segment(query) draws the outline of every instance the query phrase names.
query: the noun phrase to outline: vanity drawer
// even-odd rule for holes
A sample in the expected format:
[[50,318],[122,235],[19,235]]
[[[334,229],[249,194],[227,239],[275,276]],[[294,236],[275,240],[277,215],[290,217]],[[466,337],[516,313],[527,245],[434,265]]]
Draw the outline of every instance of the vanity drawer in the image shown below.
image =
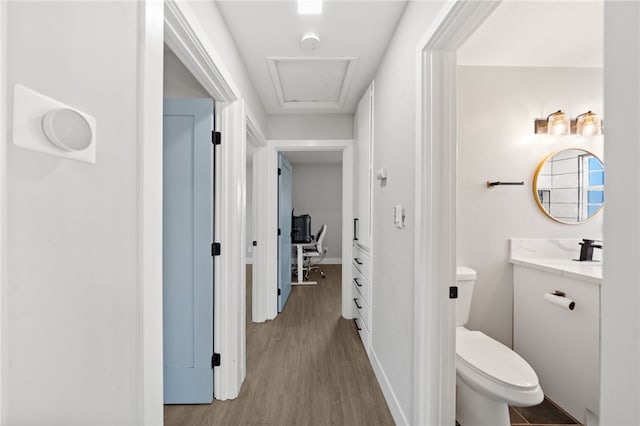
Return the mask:
[[354,265],[353,270],[353,282],[352,280],[354,290],[353,293],[353,297],[356,297],[359,293],[364,300],[367,304],[371,304],[370,297],[370,283],[363,275]]
[[353,250],[353,265],[362,273],[363,277],[369,280],[370,278],[370,261],[369,254],[365,252],[357,246],[354,245]]
[[359,318],[368,331],[371,327],[369,314],[370,314],[369,306],[356,289],[353,293],[353,306],[354,318]]

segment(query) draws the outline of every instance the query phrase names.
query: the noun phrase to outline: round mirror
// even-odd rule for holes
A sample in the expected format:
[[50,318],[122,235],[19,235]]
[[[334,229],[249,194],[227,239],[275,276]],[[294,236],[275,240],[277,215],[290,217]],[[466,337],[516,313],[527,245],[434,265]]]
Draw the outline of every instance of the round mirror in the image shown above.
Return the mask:
[[541,161],[536,171],[533,182],[533,190],[536,201],[541,210],[552,219],[558,222],[569,224],[577,224],[590,220],[602,210],[604,203],[604,182],[605,176],[603,163],[594,153],[578,148],[571,148],[552,153]]

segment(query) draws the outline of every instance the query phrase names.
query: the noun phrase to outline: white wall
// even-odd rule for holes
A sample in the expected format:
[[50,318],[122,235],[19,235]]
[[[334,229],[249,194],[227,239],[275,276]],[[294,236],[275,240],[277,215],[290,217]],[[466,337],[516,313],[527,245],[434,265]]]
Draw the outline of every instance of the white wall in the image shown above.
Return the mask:
[[267,116],[267,137],[270,139],[351,139],[353,136],[353,115],[347,114],[275,114]]
[[[533,134],[533,120],[561,109],[573,117],[590,109],[603,116],[603,69],[591,68],[495,67],[462,66],[458,72],[458,164],[457,263],[474,268],[478,273],[468,328],[482,331],[507,345],[512,345],[513,271],[508,261],[508,238],[602,238],[603,213],[586,223],[575,225],[561,224],[550,219],[539,210],[533,194],[532,185],[534,173],[540,161],[553,151],[571,147],[580,147],[594,152],[603,160],[604,136],[585,138],[576,135],[556,136]],[[487,181],[525,181],[524,186],[485,187]],[[576,256],[580,250],[576,245]]]
[[322,224],[327,224],[327,233],[325,239],[325,244],[327,251],[325,258],[333,263],[341,263],[342,251],[342,164],[336,163],[313,164],[298,163],[292,165],[292,205],[296,215],[305,214],[310,214],[311,218],[312,234],[316,234]]
[[237,86],[240,93],[257,124],[263,130],[267,128],[267,121],[262,102],[255,89],[240,55],[217,5],[215,1],[194,1],[187,1],[189,6],[199,21],[202,28],[209,36],[209,40],[203,40],[205,46],[210,45],[214,47],[222,63],[216,65],[227,70],[229,76]]
[[8,425],[81,425],[96,424],[127,425],[140,424],[142,403],[141,390],[142,362],[137,254],[138,235],[137,122],[138,4],[129,2],[9,2],[8,7],[8,84],[21,83],[94,115],[97,120],[97,162],[93,165],[61,159],[8,146],[8,224],[7,231],[8,261],[11,266],[2,290],[6,309],[2,320],[5,333],[2,386],[4,399],[2,423]]
[[[391,408],[397,424],[412,423],[413,410],[414,356],[414,239],[416,218],[411,215],[414,210],[415,182],[415,129],[417,49],[419,41],[425,34],[443,3],[439,2],[409,2],[375,77],[374,116],[373,171],[385,166],[389,172],[386,186],[380,186],[379,180],[374,182],[373,197],[373,280],[372,346],[374,361],[385,376],[392,393]],[[406,213],[406,227],[400,230],[394,226],[392,214],[394,205],[404,205]]]
[[184,65],[168,47],[167,45],[164,45],[164,79],[163,94],[165,98],[206,98],[210,99],[211,97],[207,92]]

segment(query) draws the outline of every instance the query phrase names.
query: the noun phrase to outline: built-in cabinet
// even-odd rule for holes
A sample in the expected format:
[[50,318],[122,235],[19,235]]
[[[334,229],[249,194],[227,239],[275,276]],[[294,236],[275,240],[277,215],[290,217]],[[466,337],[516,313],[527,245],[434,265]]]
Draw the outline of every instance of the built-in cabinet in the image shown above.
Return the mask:
[[354,189],[353,270],[352,294],[353,298],[354,320],[357,329],[366,350],[369,352],[372,326],[372,281],[371,266],[372,244],[372,155],[373,133],[373,82],[367,89],[359,103],[354,119]]

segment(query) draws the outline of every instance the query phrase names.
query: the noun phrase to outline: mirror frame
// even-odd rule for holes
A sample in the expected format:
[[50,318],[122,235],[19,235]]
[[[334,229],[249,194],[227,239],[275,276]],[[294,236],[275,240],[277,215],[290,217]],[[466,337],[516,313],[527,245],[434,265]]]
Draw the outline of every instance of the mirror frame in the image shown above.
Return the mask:
[[552,152],[543,158],[539,163],[534,173],[533,184],[532,186],[534,198],[539,209],[548,217],[554,221],[559,223],[571,225],[578,225],[586,223],[592,220],[601,212],[604,207],[604,203],[593,215],[579,222],[569,222],[558,219],[550,214],[544,207],[538,196],[537,185],[540,172],[549,159],[558,153],[569,150],[580,150],[596,158],[604,167],[604,163],[601,158],[591,151],[580,147],[570,147],[557,150]]

